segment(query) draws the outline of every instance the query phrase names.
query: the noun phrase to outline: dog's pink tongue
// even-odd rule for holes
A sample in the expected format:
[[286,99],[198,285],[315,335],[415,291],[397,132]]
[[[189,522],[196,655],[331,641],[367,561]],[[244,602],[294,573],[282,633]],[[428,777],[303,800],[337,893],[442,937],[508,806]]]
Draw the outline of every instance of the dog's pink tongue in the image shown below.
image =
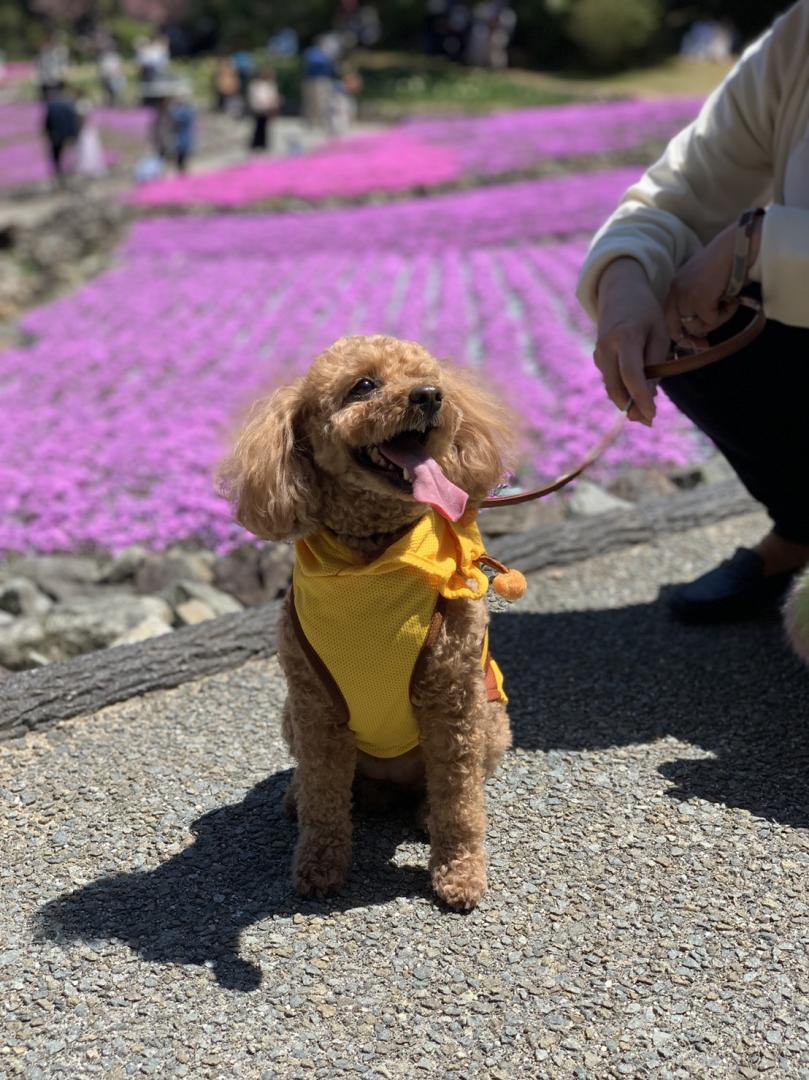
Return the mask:
[[404,440],[400,438],[394,443],[386,443],[379,446],[380,452],[390,461],[402,469],[408,469],[412,475],[413,497],[419,502],[431,506],[449,520],[456,521],[461,517],[465,509],[468,498],[467,494],[447,478],[439,465],[432,457],[428,456],[424,447],[415,438]]

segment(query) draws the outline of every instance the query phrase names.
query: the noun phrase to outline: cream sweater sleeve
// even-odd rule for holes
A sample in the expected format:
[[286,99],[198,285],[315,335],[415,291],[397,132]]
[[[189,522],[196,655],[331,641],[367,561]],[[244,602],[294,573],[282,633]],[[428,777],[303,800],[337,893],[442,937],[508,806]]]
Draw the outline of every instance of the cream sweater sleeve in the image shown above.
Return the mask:
[[[631,256],[642,264],[659,299],[665,300],[674,271],[749,206],[766,202],[773,178],[775,117],[799,48],[807,64],[805,43],[809,4],[802,2],[790,10],[761,38],[754,42],[704,105],[696,120],[672,140],[663,155],[626,194],[617,209],[595,236],[581,272],[577,294],[584,308],[595,318],[597,282],[605,267],[618,256]],[[780,225],[781,214],[806,218],[795,238],[796,252],[790,273],[794,274],[796,257],[809,271],[809,212],[779,209],[765,225],[761,261],[765,303],[772,318],[784,316],[779,283],[787,269],[774,269],[775,250],[781,246],[789,227]]]
[[774,205],[769,207],[764,218],[759,255],[750,272],[751,279],[761,283],[764,311],[768,317],[792,326],[809,328],[809,209]]

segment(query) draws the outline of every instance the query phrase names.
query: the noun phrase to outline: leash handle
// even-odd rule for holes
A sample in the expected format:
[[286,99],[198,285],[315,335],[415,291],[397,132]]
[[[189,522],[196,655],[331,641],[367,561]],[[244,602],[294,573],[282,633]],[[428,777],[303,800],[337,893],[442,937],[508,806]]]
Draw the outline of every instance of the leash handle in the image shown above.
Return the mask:
[[653,364],[645,368],[646,377],[661,379],[697,370],[732,355],[748,345],[759,336],[766,324],[766,318],[760,301],[752,296],[740,295],[734,299],[740,307],[746,307],[754,313],[752,319],[742,330],[719,343],[702,350],[684,350],[674,345],[667,359],[661,363]]
[[[766,319],[761,303],[754,297],[742,295],[737,298],[739,305],[750,309],[755,313],[747,326],[724,341],[702,350],[683,350],[674,345],[666,361],[645,367],[645,375],[651,379],[661,379],[697,370],[730,356],[751,343],[764,330]],[[547,485],[510,495],[488,497],[478,505],[484,509],[515,505],[542,498],[568,485],[599,459],[609,446],[615,442],[624,427],[628,411],[632,404],[631,398],[620,414],[618,420],[572,470],[563,474]]]

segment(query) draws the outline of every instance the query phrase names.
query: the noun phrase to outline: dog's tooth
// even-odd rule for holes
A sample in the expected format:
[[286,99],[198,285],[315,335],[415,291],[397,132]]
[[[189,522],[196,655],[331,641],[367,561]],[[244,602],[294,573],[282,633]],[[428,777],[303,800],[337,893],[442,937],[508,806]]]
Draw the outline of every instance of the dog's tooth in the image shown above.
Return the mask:
[[403,479],[408,482],[412,480],[411,472],[408,467],[403,467],[402,470]]

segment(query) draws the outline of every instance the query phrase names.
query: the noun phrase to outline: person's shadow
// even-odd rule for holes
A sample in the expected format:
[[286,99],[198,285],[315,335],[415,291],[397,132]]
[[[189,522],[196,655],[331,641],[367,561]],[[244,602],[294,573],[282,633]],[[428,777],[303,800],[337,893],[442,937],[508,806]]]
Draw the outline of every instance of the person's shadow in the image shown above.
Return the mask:
[[176,964],[210,966],[219,985],[234,991],[255,991],[262,981],[258,966],[240,957],[239,942],[242,929],[273,915],[290,916],[299,911],[311,914],[382,903],[400,896],[429,895],[430,885],[426,867],[393,865],[391,856],[400,842],[417,837],[414,815],[403,810],[383,818],[355,814],[355,847],[359,852],[342,895],[322,902],[301,900],[292,889],[290,870],[297,828],[282,809],[282,799],[292,771],[284,770],[255,785],[239,803],[212,810],[192,823],[193,844],[151,871],[114,874],[62,895],[44,906],[36,917],[35,936],[64,942],[119,939],[147,960]]
[[[529,750],[592,749],[646,742],[668,735],[713,753],[710,759],[672,761],[659,770],[675,785],[660,797],[700,798],[738,807],[797,828],[809,825],[809,675],[788,650],[778,622],[705,629],[673,628],[659,603],[618,609],[551,614],[501,614],[493,619],[492,648],[505,672],[516,746]],[[115,874],[55,899],[39,912],[38,933],[59,940],[118,939],[148,959],[177,964],[209,964],[221,986],[238,991],[256,990],[261,981],[259,968],[239,956],[240,930],[272,915],[349,909],[408,895],[430,895],[427,869],[394,865],[390,858],[401,840],[416,835],[413,816],[401,813],[384,819],[355,815],[355,855],[344,894],[323,903],[300,901],[291,890],[290,869],[296,829],[282,810],[282,796],[289,779],[288,770],[260,782],[239,803],[210,811],[193,824],[194,843],[152,871]]]
[[491,645],[505,673],[516,746],[539,750],[563,749],[584,750],[648,742],[668,735],[709,752],[711,757],[676,759],[660,767],[660,773],[674,784],[664,794],[680,800],[695,798],[746,809],[756,815],[798,828],[809,826],[809,672],[791,652],[779,618],[717,627],[686,627],[673,624],[662,602],[613,609],[547,614],[513,613],[493,619]]

